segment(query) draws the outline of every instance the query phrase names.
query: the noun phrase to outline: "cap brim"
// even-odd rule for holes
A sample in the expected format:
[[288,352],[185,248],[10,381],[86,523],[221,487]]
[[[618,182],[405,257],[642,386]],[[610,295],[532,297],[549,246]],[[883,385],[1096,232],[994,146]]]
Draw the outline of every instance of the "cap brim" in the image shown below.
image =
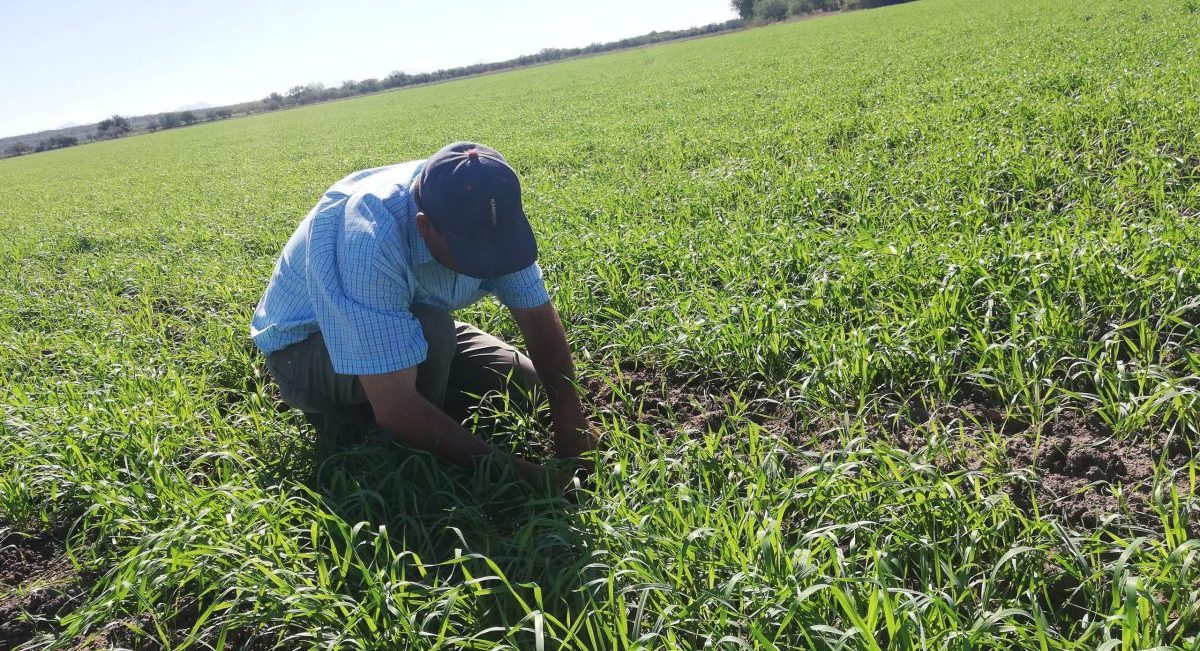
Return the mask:
[[498,238],[482,239],[466,239],[444,231],[442,235],[453,258],[458,271],[463,274],[474,278],[491,279],[514,273],[532,265],[537,260],[537,246],[533,232],[527,221],[522,219],[507,233]]

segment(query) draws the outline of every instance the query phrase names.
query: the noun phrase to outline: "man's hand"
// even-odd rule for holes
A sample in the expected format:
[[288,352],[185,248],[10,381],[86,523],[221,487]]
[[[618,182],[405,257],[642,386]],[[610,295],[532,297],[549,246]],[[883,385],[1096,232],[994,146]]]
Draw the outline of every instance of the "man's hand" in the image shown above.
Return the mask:
[[513,309],[512,313],[523,335],[529,355],[548,394],[555,440],[556,455],[560,458],[573,458],[582,456],[596,447],[597,439],[584,415],[575,387],[573,365],[561,320],[551,301],[539,307],[527,309]]
[[577,397],[573,393],[572,400],[563,400],[558,404],[552,404],[551,409],[553,426],[555,437],[556,456],[560,458],[575,458],[580,457],[596,448],[598,438],[583,413],[582,407]]
[[416,367],[390,373],[358,376],[363,388],[373,408],[378,425],[403,444],[426,451],[462,467],[470,466],[477,458],[496,452],[494,447],[473,435],[417,392],[415,384]]
[[514,457],[517,473],[526,482],[537,487],[547,487],[552,491],[566,491],[573,482],[573,473],[554,464],[542,465],[533,463]]
[[[386,374],[358,376],[373,407],[378,425],[402,444],[429,452],[440,458],[465,468],[474,465],[482,457],[500,453],[491,445],[473,435],[417,392],[415,386],[416,368]],[[564,490],[572,480],[570,474],[551,466],[542,466],[514,456],[505,455],[513,464],[514,470],[521,479],[534,486],[549,486],[555,490]]]

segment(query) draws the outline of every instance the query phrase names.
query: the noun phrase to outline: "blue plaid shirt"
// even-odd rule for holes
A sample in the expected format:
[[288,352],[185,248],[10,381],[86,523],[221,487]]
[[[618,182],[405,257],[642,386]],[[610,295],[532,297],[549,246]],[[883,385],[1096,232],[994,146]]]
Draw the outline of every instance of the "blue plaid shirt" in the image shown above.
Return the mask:
[[537,264],[497,279],[481,280],[456,273],[434,260],[416,228],[417,209],[409,187],[424,166],[424,160],[354,172],[327,190],[316,207],[303,220],[285,246],[251,322],[251,337],[262,352],[271,354],[321,331],[336,373],[353,375],[380,374],[413,367],[425,360],[428,348],[420,325],[411,312],[412,303],[427,304],[451,311],[470,305],[489,293],[510,308],[533,308],[550,300]]

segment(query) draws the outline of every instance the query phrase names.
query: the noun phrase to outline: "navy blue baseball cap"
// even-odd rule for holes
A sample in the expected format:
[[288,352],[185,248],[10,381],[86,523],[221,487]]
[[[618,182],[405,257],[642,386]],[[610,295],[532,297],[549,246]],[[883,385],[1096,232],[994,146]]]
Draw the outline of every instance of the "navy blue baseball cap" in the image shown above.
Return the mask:
[[486,146],[469,142],[456,142],[442,148],[426,161],[415,197],[418,206],[442,235],[460,272],[470,277],[490,279],[520,271],[537,261],[536,241],[522,206],[520,183],[514,170],[497,151]]

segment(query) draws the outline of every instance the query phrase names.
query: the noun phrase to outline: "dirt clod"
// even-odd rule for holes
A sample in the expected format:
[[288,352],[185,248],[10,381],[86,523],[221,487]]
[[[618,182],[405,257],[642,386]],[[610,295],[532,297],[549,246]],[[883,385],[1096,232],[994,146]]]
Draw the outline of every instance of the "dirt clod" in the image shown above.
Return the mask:
[[[1044,423],[1031,423],[984,404],[972,403],[912,408],[906,417],[869,423],[867,428],[888,443],[914,453],[928,446],[931,426],[954,435],[949,457],[933,459],[942,470],[978,470],[986,466],[1015,473],[1008,492],[1019,507],[1033,514],[1035,500],[1038,513],[1055,513],[1071,524],[1093,527],[1105,520],[1154,528],[1162,525],[1149,507],[1157,463],[1166,471],[1186,467],[1193,457],[1195,445],[1183,437],[1155,430],[1117,437],[1097,415],[1079,412],[1061,412]],[[680,435],[698,435],[721,428],[729,417],[732,400],[728,383],[672,375],[630,364],[609,378],[591,378],[585,385],[596,412],[615,411],[621,396],[612,388],[615,384],[626,400],[620,412],[633,415],[636,422],[655,426],[667,440]],[[739,395],[740,402],[753,405],[744,415],[770,433],[798,448],[824,453],[842,444],[837,423],[824,427],[819,420],[803,425],[801,416],[786,404],[757,395]],[[1185,478],[1175,482],[1180,493],[1192,491]],[[1188,525],[1200,531],[1200,522]]]
[[[1109,517],[1126,518],[1137,524],[1154,526],[1156,516],[1147,509],[1157,460],[1163,459],[1167,468],[1181,467],[1187,463],[1186,445],[1169,439],[1165,434],[1150,432],[1119,438],[1096,417],[1078,413],[1063,413],[1041,429],[1040,439],[1029,434],[1009,439],[1006,453],[1014,469],[1029,469],[1035,478],[1034,493],[1041,504],[1048,504],[1059,511],[1069,522],[1092,526]],[[1013,492],[1018,503],[1027,505],[1030,497],[1019,488]],[[1178,454],[1163,454],[1171,449]]]
[[57,617],[64,614],[78,602],[86,592],[87,579],[76,572],[64,553],[62,545],[51,536],[18,534],[0,525],[0,649],[13,649],[27,642],[37,635],[51,630]]

